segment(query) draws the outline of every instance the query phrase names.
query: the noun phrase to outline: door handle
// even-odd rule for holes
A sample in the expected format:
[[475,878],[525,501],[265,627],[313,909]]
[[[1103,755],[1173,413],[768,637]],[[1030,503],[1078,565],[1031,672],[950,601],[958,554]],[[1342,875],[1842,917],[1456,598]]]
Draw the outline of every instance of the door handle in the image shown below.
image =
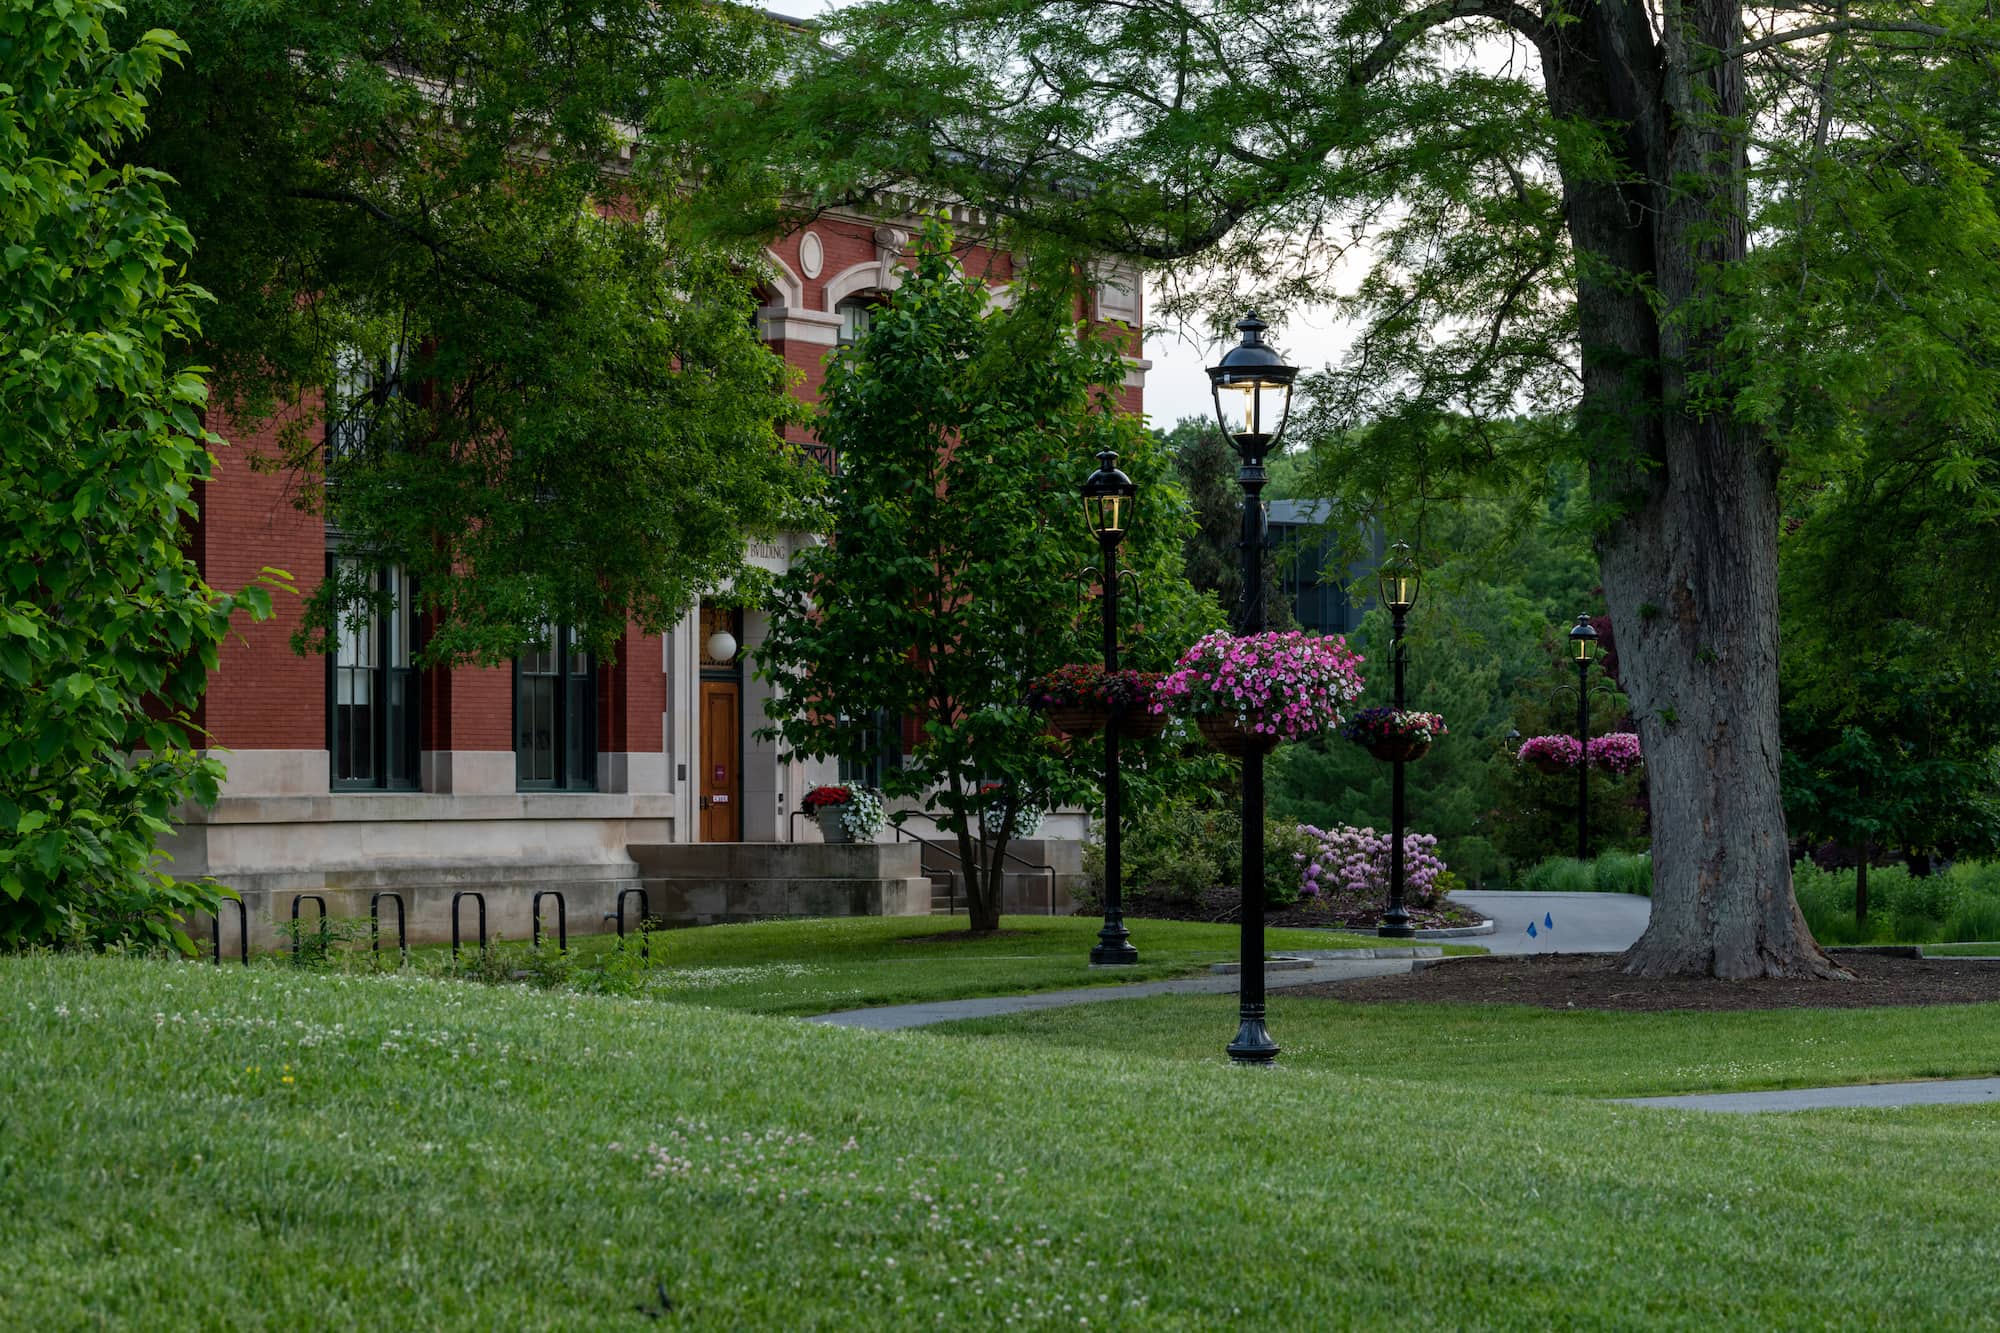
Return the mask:
[[700,798],[699,808],[706,810],[711,808],[711,800],[707,795]]

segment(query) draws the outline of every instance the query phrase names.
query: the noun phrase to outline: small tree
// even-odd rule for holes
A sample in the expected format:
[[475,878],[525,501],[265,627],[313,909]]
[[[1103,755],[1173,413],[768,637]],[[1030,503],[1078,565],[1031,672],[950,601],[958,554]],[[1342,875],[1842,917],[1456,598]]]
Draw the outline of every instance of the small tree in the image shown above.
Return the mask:
[[194,373],[168,374],[164,347],[194,337],[198,289],[176,280],[191,238],[165,205],[157,172],[105,165],[119,144],[144,130],[145,95],[184,48],[171,33],[149,32],[128,50],[113,49],[103,23],[115,6],[95,0],[63,6],[11,6],[0,18],[0,226],[8,251],[0,270],[0,417],[8,432],[0,457],[0,926],[0,942],[15,946],[60,937],[190,944],[179,924],[188,909],[213,910],[221,889],[176,883],[155,870],[154,839],[183,800],[215,801],[222,767],[189,747],[191,719],[233,608],[268,614],[268,596],[258,587],[232,598],[210,591],[180,547],[195,485],[209,469],[202,380]]
[[[1006,848],[1027,812],[1085,798],[1093,788],[1087,747],[1057,739],[1023,700],[1029,681],[1064,662],[1097,660],[1096,608],[1081,598],[1078,577],[1097,563],[1077,489],[1100,450],[1113,449],[1141,489],[1140,514],[1123,561],[1143,575],[1125,602],[1134,665],[1162,665],[1202,622],[1201,602],[1179,575],[1186,507],[1162,450],[1135,419],[1112,406],[1126,368],[1115,343],[1075,326],[1070,283],[1018,284],[1015,308],[990,312],[987,289],[951,266],[947,231],[933,223],[920,242],[915,269],[877,313],[866,336],[830,365],[818,430],[842,462],[831,500],[831,541],[801,555],[779,583],[770,634],[758,655],[758,673],[782,687],[769,709],[774,732],[793,753],[866,757],[877,714],[920,720],[914,748],[884,779],[888,795],[914,797],[956,838],[975,932],[998,928]],[[1046,263],[1035,274],[1071,269]]]

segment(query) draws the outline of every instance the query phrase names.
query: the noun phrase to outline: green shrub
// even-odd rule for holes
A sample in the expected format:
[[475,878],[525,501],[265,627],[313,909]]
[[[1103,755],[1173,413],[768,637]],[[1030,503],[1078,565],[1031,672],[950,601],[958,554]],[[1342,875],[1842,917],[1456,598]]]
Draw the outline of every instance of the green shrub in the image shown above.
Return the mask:
[[1833,946],[1884,943],[1922,943],[2000,939],[2000,863],[1966,861],[1929,876],[1915,876],[1901,865],[1871,867],[1868,878],[1870,909],[1865,925],[1855,918],[1856,873],[1853,869],[1825,870],[1806,860],[1793,867],[1794,892],[1806,921],[1820,944]]
[[1571,857],[1550,857],[1532,866],[1517,878],[1513,888],[1524,891],[1549,892],[1606,892],[1650,896],[1651,870],[1649,853],[1608,852],[1587,862]]
[[1593,875],[1594,886],[1598,891],[1650,896],[1652,881],[1650,853],[1607,852],[1596,859]]
[[1313,856],[1318,847],[1317,840],[1295,823],[1287,821],[1267,821],[1265,840],[1265,881],[1267,902],[1274,906],[1287,906],[1297,903],[1300,897],[1305,862]]

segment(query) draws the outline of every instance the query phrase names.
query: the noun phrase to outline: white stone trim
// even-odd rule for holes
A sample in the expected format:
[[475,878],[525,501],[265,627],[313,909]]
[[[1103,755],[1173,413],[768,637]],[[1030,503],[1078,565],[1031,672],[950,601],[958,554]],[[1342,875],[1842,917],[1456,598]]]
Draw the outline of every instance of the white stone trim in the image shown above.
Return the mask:
[[668,759],[663,752],[600,752],[598,756],[598,791],[610,793],[637,793],[660,794],[668,791]]
[[226,766],[227,774],[220,791],[223,797],[307,796],[326,795],[330,790],[330,755],[327,749],[233,750],[217,747],[204,752],[206,756],[218,759]]
[[1123,358],[1127,368],[1123,383],[1125,387],[1143,387],[1147,373],[1154,365],[1153,360],[1128,356]]
[[1115,260],[1105,259],[1090,263],[1088,271],[1096,286],[1098,315],[1103,319],[1119,321],[1133,327],[1140,326],[1143,305],[1141,291],[1142,279],[1140,271],[1134,266]]
[[798,309],[804,306],[804,285],[798,274],[773,250],[766,248],[763,255],[773,270],[770,275],[772,284],[778,291],[785,308]]
[[517,773],[515,752],[511,750],[423,751],[420,758],[422,787],[425,792],[455,795],[507,795],[515,793]]
[[892,291],[901,284],[900,267],[892,262],[885,264],[879,261],[854,264],[828,280],[824,288],[823,303],[826,311],[832,312],[841,301],[858,294],[877,291],[884,292]]
[[824,262],[824,245],[815,231],[807,230],[801,236],[799,242],[800,269],[807,279],[817,279],[823,270]]
[[768,306],[759,309],[757,313],[759,336],[766,341],[794,341],[831,347],[838,344],[841,322],[838,314],[795,308]]

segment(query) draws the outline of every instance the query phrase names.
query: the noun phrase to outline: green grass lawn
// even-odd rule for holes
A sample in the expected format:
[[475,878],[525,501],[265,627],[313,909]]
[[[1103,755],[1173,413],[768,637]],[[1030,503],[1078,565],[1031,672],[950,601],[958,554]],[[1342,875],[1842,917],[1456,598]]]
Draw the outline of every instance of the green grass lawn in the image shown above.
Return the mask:
[[1926,956],[1992,957],[2000,955],[2000,942],[1985,941],[1936,944],[1924,944],[1923,949]]
[[[665,931],[652,934],[652,965],[645,977],[645,994],[730,1009],[773,1014],[813,1014],[848,1008],[1118,984],[1194,974],[1239,955],[1236,926],[1150,920],[1128,921],[1141,964],[1117,969],[1090,969],[1087,956],[1102,924],[1098,918],[1021,916],[1003,918],[1001,935],[973,939],[960,918],[859,918],[777,921]],[[1270,950],[1373,948],[1390,942],[1336,932],[1286,929],[1266,933]],[[600,935],[573,942],[578,963],[587,966],[616,942]],[[1452,952],[1481,952],[1455,945]]]
[[[1269,1022],[1289,1069],[1347,1079],[1366,1077],[1457,1089],[1606,1096],[1778,1088],[2000,1074],[2000,1004],[1846,1010],[1793,1010],[1728,1013],[1624,1013],[1520,1007],[1393,1003],[1351,1004],[1272,993]],[[1078,1006],[1000,1019],[962,1021],[929,1029],[940,1035],[1018,1042],[1026,1047],[1088,1051],[1107,1047],[1172,1062],[1208,1063],[1235,1032],[1235,997],[1174,997],[1106,1005]]]
[[2000,1006],[1968,1007],[1905,1022],[1861,1011],[1683,1019],[1372,1009],[1274,998],[1273,1024],[1289,1055],[1278,1070],[1236,1070],[1220,1059],[1233,1006],[1204,998],[1085,1007],[1101,1041],[1070,1025],[1016,1019],[1004,1033],[865,1033],[690,1005],[463,983],[98,959],[0,959],[0,1307],[10,1328],[580,1328],[655,1327],[634,1310],[664,1285],[675,1320],[694,1328],[1103,1328],[1976,1326],[1994,1320],[2000,1196],[1985,1180],[2000,1150],[2000,1108],[1978,1107],[1725,1118],[1612,1106],[1570,1092],[1759,1086],[1778,1059],[1790,1079],[2000,1064]]

